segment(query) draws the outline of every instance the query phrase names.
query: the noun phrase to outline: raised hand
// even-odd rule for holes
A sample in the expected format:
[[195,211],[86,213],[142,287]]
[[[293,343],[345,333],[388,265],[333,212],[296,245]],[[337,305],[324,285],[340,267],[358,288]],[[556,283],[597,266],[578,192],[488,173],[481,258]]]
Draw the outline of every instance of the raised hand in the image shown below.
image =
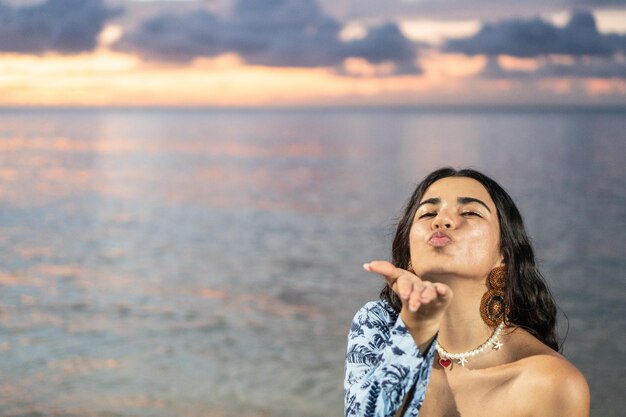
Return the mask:
[[424,344],[428,345],[438,330],[442,318],[452,299],[452,291],[446,284],[427,281],[421,279],[411,272],[397,267],[386,261],[373,261],[363,265],[364,270],[382,275],[391,289],[398,295],[402,303],[401,317],[421,351]]

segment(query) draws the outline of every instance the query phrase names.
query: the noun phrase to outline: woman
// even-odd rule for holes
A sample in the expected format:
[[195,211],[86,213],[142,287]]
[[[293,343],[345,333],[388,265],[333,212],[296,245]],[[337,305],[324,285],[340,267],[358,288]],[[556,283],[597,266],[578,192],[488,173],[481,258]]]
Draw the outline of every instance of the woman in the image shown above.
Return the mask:
[[371,416],[470,417],[507,416],[589,417],[589,390],[583,375],[560,354],[556,333],[556,308],[551,295],[535,265],[533,253],[518,210],[509,196],[495,181],[476,171],[444,168],[431,173],[417,186],[398,225],[392,248],[393,262],[375,261],[363,265],[366,270],[383,276],[387,282],[380,300],[366,304],[355,316],[349,336],[345,381],[345,416]]

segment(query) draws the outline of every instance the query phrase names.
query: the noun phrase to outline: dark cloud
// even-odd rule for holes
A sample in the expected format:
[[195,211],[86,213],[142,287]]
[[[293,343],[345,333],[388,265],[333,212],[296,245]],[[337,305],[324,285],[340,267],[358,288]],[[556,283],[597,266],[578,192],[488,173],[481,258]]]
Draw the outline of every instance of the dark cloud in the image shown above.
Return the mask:
[[126,50],[139,50],[142,55],[152,58],[166,58],[176,61],[186,61],[195,56],[213,56],[227,51],[224,41],[225,34],[218,17],[208,12],[198,10],[198,12],[181,15],[177,15],[169,13],[163,13],[142,22],[138,28],[125,35],[116,46],[117,49]]
[[550,77],[555,78],[571,77],[592,78],[617,78],[626,79],[626,63],[607,60],[598,60],[587,62],[578,60],[573,64],[568,65],[562,64],[551,63],[541,66],[535,73],[535,75],[542,78],[546,78]]
[[349,56],[363,58],[374,64],[379,64],[388,61],[397,62],[397,73],[407,74],[416,72],[414,61],[417,57],[415,44],[411,42],[404,36],[396,25],[391,23],[387,23],[377,27],[371,28],[365,38],[346,43],[344,45],[344,55]]
[[48,0],[42,3],[17,7],[13,7],[0,2],[0,51],[38,54],[48,51],[54,51],[64,53],[74,53],[92,50],[97,46],[97,38],[107,20],[121,13],[121,9],[105,7],[102,0]]
[[[481,76],[489,78],[556,78],[573,77],[596,78],[626,78],[626,65],[623,58],[626,51],[626,36],[611,34],[602,34],[598,32],[592,13],[580,11],[573,13],[565,27],[558,27],[539,18],[525,19],[514,19],[493,23],[484,24],[478,33],[470,37],[462,39],[448,40],[443,46],[444,52],[455,52],[470,55],[484,55],[489,58]],[[506,70],[500,67],[497,57],[505,55],[526,58],[538,58],[539,67],[533,71],[521,70]],[[554,55],[568,56],[573,62],[565,64],[553,58]]]
[[565,27],[558,27],[539,18],[525,19],[514,19],[493,23],[484,24],[479,32],[468,38],[449,40],[443,45],[443,50],[447,52],[456,52],[471,55],[479,54],[492,56],[501,55],[507,55],[519,57],[536,57],[544,55],[556,54],[576,56],[610,56],[619,52],[624,52],[626,44],[626,37],[617,35],[605,35],[598,32],[592,13],[580,11],[573,14]]
[[533,79],[556,78],[577,78],[626,79],[626,63],[613,61],[603,58],[585,59],[579,58],[570,64],[565,64],[552,61],[548,59],[538,61],[539,65],[537,69],[531,70],[508,70],[501,67],[496,57],[488,57],[487,63],[481,74],[482,78],[497,79],[521,79],[526,80]]
[[390,62],[395,64],[396,73],[420,73],[415,63],[417,56],[417,45],[408,40],[394,23],[386,23],[369,29],[364,38],[344,42],[338,37],[343,26],[339,21],[324,12],[314,0],[236,0],[230,16],[222,17],[205,10],[199,10],[182,14],[159,14],[141,23],[137,28],[126,33],[117,45],[117,49],[133,52],[152,59],[186,62],[198,57],[211,57],[227,52],[236,53],[250,64],[284,67],[340,67],[345,59],[351,57],[362,58],[373,64]]
[[400,16],[404,19],[453,21],[478,19],[483,21],[514,17],[527,17],[539,14],[557,13],[577,7],[600,9],[623,10],[626,5],[626,0],[496,0],[354,0],[350,1],[324,0],[319,0],[328,10],[332,10],[334,15],[346,20],[381,19],[389,18],[394,19]]

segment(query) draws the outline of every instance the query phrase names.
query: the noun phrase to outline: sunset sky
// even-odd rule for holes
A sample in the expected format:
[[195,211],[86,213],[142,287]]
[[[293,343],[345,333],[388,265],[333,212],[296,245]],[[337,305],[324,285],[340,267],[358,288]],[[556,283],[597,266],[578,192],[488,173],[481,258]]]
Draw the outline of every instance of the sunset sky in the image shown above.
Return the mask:
[[43,106],[246,106],[437,105],[563,104],[576,105],[626,105],[626,0],[562,0],[546,1],[470,0],[35,0],[0,0],[0,107]]

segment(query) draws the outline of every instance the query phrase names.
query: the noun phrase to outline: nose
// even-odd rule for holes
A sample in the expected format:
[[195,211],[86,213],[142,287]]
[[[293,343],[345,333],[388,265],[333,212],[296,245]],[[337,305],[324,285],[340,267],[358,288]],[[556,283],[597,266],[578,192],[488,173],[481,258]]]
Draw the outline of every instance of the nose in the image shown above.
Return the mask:
[[434,230],[447,229],[455,229],[456,225],[454,218],[447,213],[448,212],[441,210],[433,220],[432,227]]

